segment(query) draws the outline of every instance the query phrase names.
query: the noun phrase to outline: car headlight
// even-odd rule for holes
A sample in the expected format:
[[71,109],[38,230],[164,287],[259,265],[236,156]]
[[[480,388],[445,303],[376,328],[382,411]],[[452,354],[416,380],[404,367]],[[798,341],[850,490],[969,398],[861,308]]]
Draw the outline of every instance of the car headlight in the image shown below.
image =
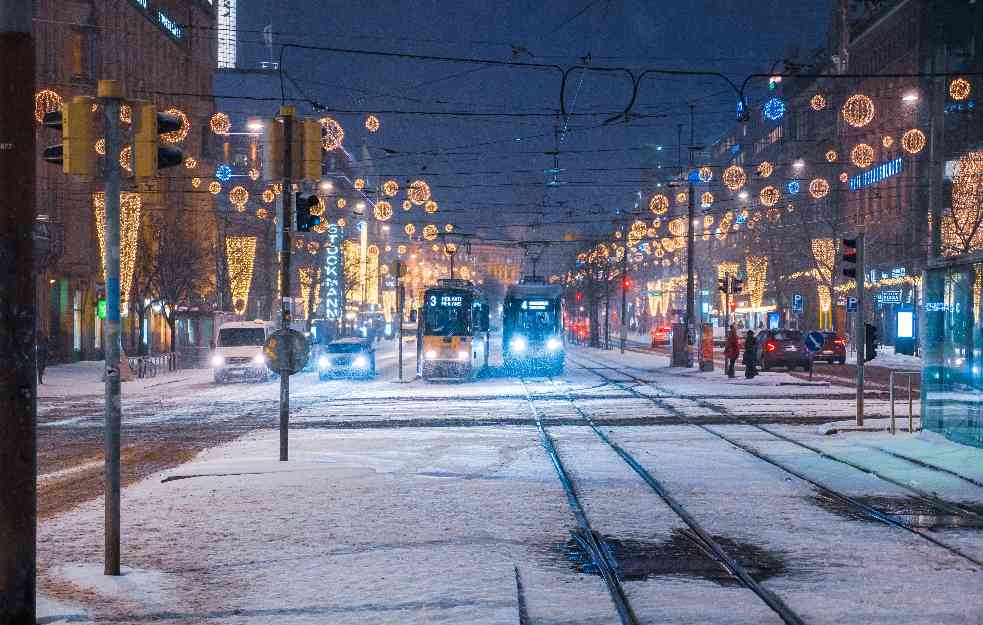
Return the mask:
[[547,349],[551,351],[559,350],[562,346],[562,341],[559,339],[554,337],[549,339],[546,344]]
[[354,361],[354,365],[359,368],[364,368],[368,366],[368,359],[364,356],[357,356]]
[[437,355],[435,350],[429,350],[424,353],[426,359],[436,359]]
[[318,360],[318,364],[319,368],[330,368],[330,359],[326,356],[320,356]]
[[224,365],[225,361],[224,357],[216,354],[212,357],[211,362],[212,367],[219,367]]
[[266,363],[266,359],[264,355],[262,354],[257,354],[252,360],[253,363],[257,365],[265,365]]
[[510,345],[511,349],[517,352],[524,352],[527,346],[525,339],[521,337],[516,337],[511,340]]
[[459,351],[457,354],[457,358],[462,361],[467,360],[469,356],[468,352],[464,351]]

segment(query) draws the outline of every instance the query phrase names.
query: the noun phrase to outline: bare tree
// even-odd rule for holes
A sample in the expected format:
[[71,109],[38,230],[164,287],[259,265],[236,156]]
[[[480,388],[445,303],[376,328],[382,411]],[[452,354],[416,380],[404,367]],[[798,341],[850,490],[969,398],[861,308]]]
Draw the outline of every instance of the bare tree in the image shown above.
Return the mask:
[[195,237],[194,233],[188,232],[176,222],[158,225],[155,229],[157,249],[154,261],[155,269],[152,284],[153,299],[162,305],[164,315],[170,331],[170,352],[176,351],[176,315],[179,308],[196,306],[203,303],[205,295],[212,287],[209,276],[209,269],[212,259],[210,254]]

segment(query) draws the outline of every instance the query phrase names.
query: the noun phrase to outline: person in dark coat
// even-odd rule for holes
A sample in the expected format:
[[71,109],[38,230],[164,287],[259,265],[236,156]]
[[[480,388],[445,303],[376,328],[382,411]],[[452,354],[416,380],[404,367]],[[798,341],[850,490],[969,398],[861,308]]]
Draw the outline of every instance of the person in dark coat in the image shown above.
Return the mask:
[[743,363],[745,366],[745,372],[746,378],[750,379],[754,377],[758,374],[757,369],[757,343],[753,332],[749,330],[746,335],[744,348]]
[[736,361],[740,353],[739,341],[735,326],[731,325],[728,332],[725,345],[724,354],[726,362],[725,371],[728,378],[735,378],[735,369]]
[[46,335],[42,333],[38,335],[36,346],[36,365],[39,385],[43,383],[43,377],[46,366],[48,355],[48,343]]

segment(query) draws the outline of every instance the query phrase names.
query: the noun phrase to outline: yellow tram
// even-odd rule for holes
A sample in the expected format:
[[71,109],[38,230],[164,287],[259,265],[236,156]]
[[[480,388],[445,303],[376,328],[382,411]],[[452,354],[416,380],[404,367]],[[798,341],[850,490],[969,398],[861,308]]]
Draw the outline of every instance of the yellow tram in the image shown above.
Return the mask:
[[420,375],[425,380],[467,380],[473,378],[488,366],[489,354],[489,306],[482,292],[470,281],[458,279],[440,279],[436,286],[426,289],[419,318],[418,362]]

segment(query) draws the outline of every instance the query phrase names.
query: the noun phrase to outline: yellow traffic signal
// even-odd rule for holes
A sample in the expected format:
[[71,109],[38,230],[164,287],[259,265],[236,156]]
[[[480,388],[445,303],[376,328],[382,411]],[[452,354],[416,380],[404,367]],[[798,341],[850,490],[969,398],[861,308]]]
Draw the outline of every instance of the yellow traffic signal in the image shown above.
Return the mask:
[[95,140],[93,104],[94,98],[86,96],[76,96],[72,101],[63,105],[61,125],[63,145],[62,150],[62,164],[64,173],[91,177],[97,174],[97,160],[98,156],[94,149]]
[[322,174],[322,162],[321,125],[319,121],[314,119],[305,119],[301,121],[302,131],[302,143],[301,150],[303,167],[301,174],[301,178],[306,181],[319,181]]

